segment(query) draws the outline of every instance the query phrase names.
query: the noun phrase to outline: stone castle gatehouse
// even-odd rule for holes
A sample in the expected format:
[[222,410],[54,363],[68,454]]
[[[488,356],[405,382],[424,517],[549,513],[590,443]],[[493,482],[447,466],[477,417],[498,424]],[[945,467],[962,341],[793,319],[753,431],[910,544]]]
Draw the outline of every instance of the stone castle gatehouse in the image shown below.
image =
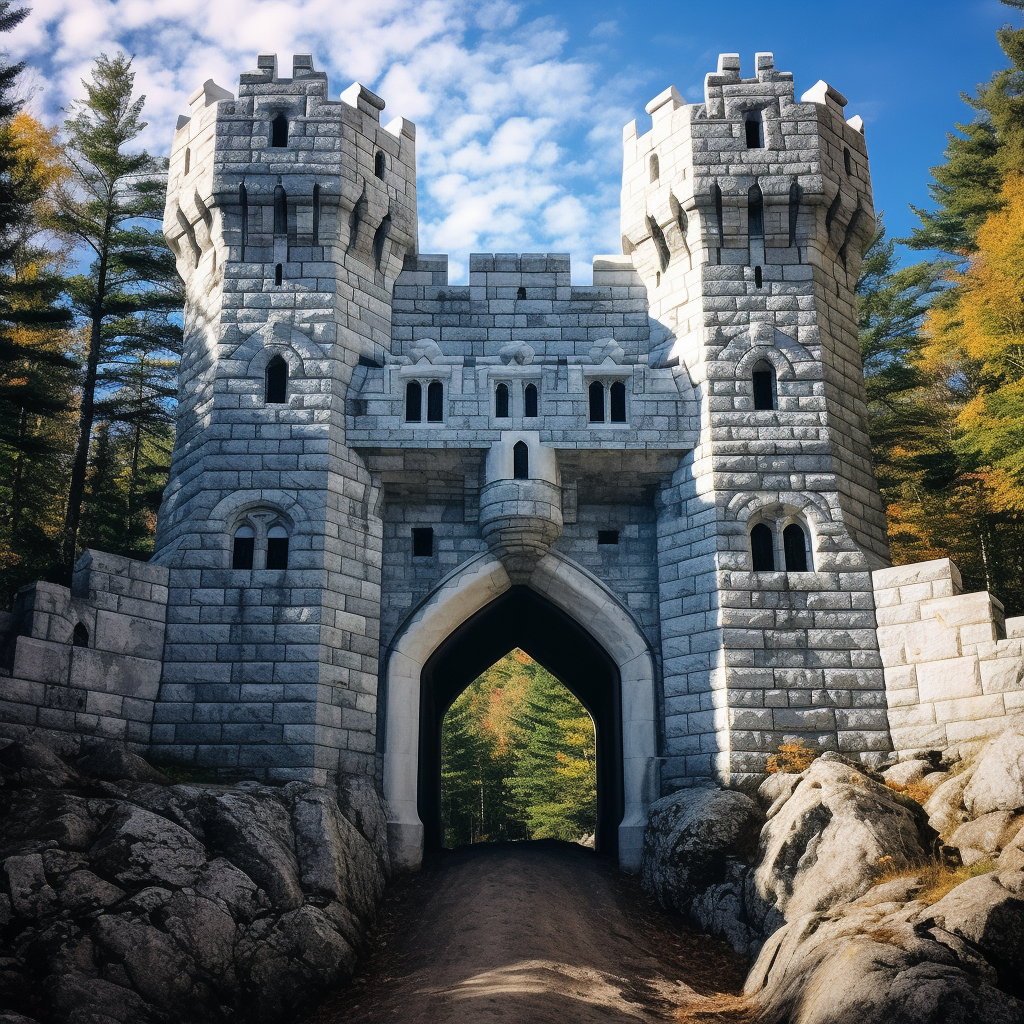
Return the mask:
[[593,714],[599,742],[599,844],[636,868],[649,803],[662,792],[712,779],[741,786],[763,774],[769,753],[792,738],[866,759],[985,736],[1022,705],[1020,620],[1006,624],[989,594],[961,596],[956,568],[946,561],[889,569],[885,518],[871,464],[853,287],[875,223],[863,123],[824,81],[796,100],[793,79],[762,52],[749,78],[731,53],[706,77],[704,102],[689,104],[671,87],[647,104],[651,129],[624,128],[620,254],[594,257],[592,286],[573,286],[566,255],[472,255],[467,286],[448,284],[447,257],[418,252],[414,125],[400,117],[382,126],[384,101],[357,83],[331,101],[326,76],[300,55],[285,78],[272,54],[241,77],[237,96],[209,81],[193,94],[174,135],[164,229],[188,289],[176,445],[151,563],[86,551],[70,591],[43,583],[23,591],[7,624],[7,677],[0,679],[4,730],[44,729],[71,744],[93,735],[120,737],[163,759],[265,779],[326,781],[338,772],[375,776],[387,797],[392,852],[408,867],[440,840],[440,725],[450,702],[481,670],[518,645],[556,674]]

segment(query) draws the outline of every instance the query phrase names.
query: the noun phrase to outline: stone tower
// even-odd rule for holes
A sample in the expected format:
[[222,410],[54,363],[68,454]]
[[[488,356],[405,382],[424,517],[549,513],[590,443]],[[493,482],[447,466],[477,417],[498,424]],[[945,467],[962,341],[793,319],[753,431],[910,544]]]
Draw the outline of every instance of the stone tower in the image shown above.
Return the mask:
[[854,295],[862,254],[875,224],[862,121],[844,118],[845,97],[821,81],[796,103],[792,75],[776,71],[771,53],[758,53],[755,77],[741,78],[739,55],[726,53],[706,79],[704,103],[689,104],[671,87],[647,104],[653,129],[639,137],[635,123],[626,126],[621,218],[623,242],[648,290],[651,316],[670,333],[665,356],[685,369],[700,397],[700,437],[663,494],[659,547],[668,772],[682,780],[708,771],[725,778],[764,771],[766,753],[787,735],[858,754],[888,748],[883,681],[877,649],[870,571],[888,564],[886,524],[871,464]]
[[344,410],[353,373],[358,364],[378,364],[390,347],[390,295],[407,253],[415,252],[417,233],[414,126],[401,118],[381,127],[382,100],[358,84],[330,102],[326,75],[314,70],[310,56],[295,56],[290,79],[279,77],[276,56],[260,56],[257,71],[241,75],[238,98],[209,81],[191,96],[189,115],[180,117],[172,148],[164,229],[186,284],[185,349],[181,365],[177,434],[170,479],[160,517],[155,560],[171,568],[165,665],[154,735],[155,751],[208,766],[322,780],[335,771],[372,772],[380,587],[381,528],[370,477],[346,444]]

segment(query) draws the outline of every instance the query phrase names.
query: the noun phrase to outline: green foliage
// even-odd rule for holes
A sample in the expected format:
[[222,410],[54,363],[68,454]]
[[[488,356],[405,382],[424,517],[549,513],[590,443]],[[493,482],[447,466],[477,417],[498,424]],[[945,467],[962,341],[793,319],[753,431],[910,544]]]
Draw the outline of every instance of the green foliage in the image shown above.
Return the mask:
[[575,697],[556,679],[518,649],[505,656],[461,693],[446,714],[442,734],[442,810],[445,846],[489,840],[556,838],[574,841],[596,830],[596,743],[592,719]]

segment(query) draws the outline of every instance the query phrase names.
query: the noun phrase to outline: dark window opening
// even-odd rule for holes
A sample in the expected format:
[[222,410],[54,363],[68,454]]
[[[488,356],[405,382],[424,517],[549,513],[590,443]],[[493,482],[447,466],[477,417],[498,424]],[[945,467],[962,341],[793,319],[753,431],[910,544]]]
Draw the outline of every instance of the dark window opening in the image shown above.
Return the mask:
[[852,166],[851,154],[849,148],[844,148],[844,162],[845,172],[847,176],[852,176],[853,171]]
[[619,545],[619,530],[598,530],[598,545]]
[[253,569],[255,541],[255,533],[251,527],[241,527],[236,531],[233,542],[232,569]]
[[589,420],[593,423],[603,423],[605,420],[604,401],[604,385],[598,381],[593,381],[589,387]]
[[755,183],[748,191],[748,229],[751,240],[764,237],[764,209],[762,189]]
[[536,418],[538,415],[538,390],[535,384],[529,383],[525,386],[524,395],[524,416],[527,418]]
[[281,286],[283,283],[283,265],[279,263],[275,265],[275,286]]
[[433,554],[433,534],[434,532],[432,528],[412,528],[413,557],[431,557]]
[[529,450],[527,444],[522,441],[518,441],[513,448],[513,475],[514,479],[529,479]]
[[386,166],[386,160],[385,155],[382,151],[378,150],[375,155],[374,164],[374,173],[377,178],[383,180],[385,176]]
[[649,179],[651,183],[658,181],[660,177],[660,166],[658,154],[652,154],[650,158],[649,167]]
[[496,386],[495,393],[495,418],[509,418],[509,391],[508,386],[504,383],[500,383]]
[[79,623],[74,626],[72,637],[72,646],[84,648],[88,648],[89,644],[89,631],[83,623]]
[[526,289],[524,286],[520,286],[517,291],[517,299],[522,300],[526,300]]
[[420,422],[422,417],[421,405],[422,403],[422,389],[419,381],[411,381],[407,383],[406,392],[406,401],[405,418],[407,422]]
[[373,242],[373,249],[375,266],[377,270],[381,270],[384,256],[384,249],[390,230],[391,217],[388,213],[382,220],[374,235]]
[[441,382],[437,381],[433,381],[428,385],[427,394],[427,418],[428,422],[443,422],[443,386]]
[[660,287],[661,281],[661,272],[657,270],[656,275],[656,287]]
[[288,231],[287,202],[287,195],[283,185],[277,184],[274,190],[274,207],[273,228],[275,236],[286,236]]
[[321,209],[320,202],[320,188],[318,184],[314,184],[313,189],[312,218],[312,244],[317,247],[319,244]]
[[244,249],[248,242],[249,214],[247,196],[247,191],[244,184],[239,184],[238,201],[240,206],[241,216],[241,243],[243,250],[243,260],[244,258]]
[[759,265],[754,268],[754,276],[755,286],[760,289],[763,285],[763,274],[762,269]]
[[797,228],[802,190],[800,185],[796,182],[793,182],[790,187],[789,194],[789,247],[796,246],[797,234]]
[[288,560],[289,540],[287,532],[283,527],[275,526],[268,531],[266,565],[267,570],[282,570],[288,568]]
[[282,404],[287,402],[287,388],[288,370],[287,363],[281,355],[274,355],[268,363],[265,372],[265,404]]
[[271,146],[275,148],[282,148],[287,147],[288,141],[288,121],[286,116],[283,112],[277,114],[273,119],[271,124],[272,130]]
[[798,524],[790,524],[783,530],[783,543],[786,568],[786,572],[806,572],[808,567],[805,537],[803,529]]
[[754,405],[755,410],[771,410],[776,409],[774,372],[769,368],[761,364],[752,372],[752,378]]
[[184,175],[188,175],[190,172],[190,148],[186,148],[184,160]]
[[759,113],[747,118],[745,122],[745,133],[746,145],[748,149],[752,149],[763,148],[763,140],[761,119]]
[[614,381],[610,387],[610,421],[614,423],[626,423],[626,390],[623,381]]
[[772,531],[768,526],[762,523],[758,523],[750,531],[751,552],[754,571],[774,571],[775,567],[774,550],[774,539]]

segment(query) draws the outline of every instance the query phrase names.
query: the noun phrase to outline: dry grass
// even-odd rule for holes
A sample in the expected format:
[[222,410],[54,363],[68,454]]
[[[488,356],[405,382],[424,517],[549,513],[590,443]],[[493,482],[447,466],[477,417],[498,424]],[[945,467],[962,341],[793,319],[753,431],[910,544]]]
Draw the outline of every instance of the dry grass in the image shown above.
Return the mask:
[[887,780],[885,784],[891,790],[908,798],[917,804],[922,806],[928,800],[932,793],[933,789],[919,781],[906,784],[906,785]]
[[995,865],[989,858],[972,866],[952,865],[935,859],[922,864],[900,868],[896,867],[892,857],[886,856],[879,859],[878,872],[876,876],[876,883],[888,882],[900,878],[915,877],[920,880],[920,888],[915,894],[914,898],[930,905],[937,902],[959,885],[971,878],[986,874],[995,869]]
[[776,773],[799,774],[808,768],[820,752],[800,739],[792,742],[782,744],[779,748],[778,752],[769,756],[767,762],[767,773]]
[[721,1024],[753,1024],[756,1019],[754,1007],[742,996],[717,994],[699,1006],[682,1007],[675,1011],[675,1019],[682,1024],[712,1024],[717,1021]]

